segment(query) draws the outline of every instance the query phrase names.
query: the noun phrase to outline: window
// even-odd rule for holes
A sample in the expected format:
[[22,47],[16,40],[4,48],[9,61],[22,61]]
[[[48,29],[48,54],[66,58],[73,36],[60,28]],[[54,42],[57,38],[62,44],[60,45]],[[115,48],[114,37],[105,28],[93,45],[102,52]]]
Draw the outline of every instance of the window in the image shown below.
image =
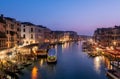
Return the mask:
[[11,24],[11,29],[14,29],[14,24]]
[[31,34],[31,39],[33,39],[33,34]]
[[26,41],[26,44],[28,44],[28,41]]
[[23,29],[23,32],[25,32],[25,29]]
[[30,41],[30,44],[34,43],[32,42],[34,41]]
[[31,28],[31,32],[33,32],[33,28]]
[[41,32],[40,28],[38,31],[39,32]]
[[7,35],[9,33],[7,29]]
[[25,34],[24,33],[23,38],[26,38]]
[[20,31],[19,27],[18,29],[17,27],[17,31]]

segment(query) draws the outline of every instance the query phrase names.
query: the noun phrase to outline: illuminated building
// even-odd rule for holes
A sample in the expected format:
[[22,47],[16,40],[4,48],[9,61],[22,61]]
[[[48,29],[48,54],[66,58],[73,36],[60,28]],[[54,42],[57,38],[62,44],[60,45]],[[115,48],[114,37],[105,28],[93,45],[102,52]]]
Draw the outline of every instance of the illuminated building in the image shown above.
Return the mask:
[[114,26],[116,27],[104,28],[99,28],[96,30],[95,30],[94,34],[94,38],[97,43],[103,46],[109,46],[107,47],[114,46],[119,47],[120,45],[120,26]]
[[72,31],[52,31],[51,34],[51,42],[63,42],[74,41],[78,39],[78,36],[76,32]]
[[8,17],[3,17],[5,16],[1,15],[1,20],[5,21],[3,23],[2,21],[1,28],[3,25],[3,27],[5,31],[4,33],[7,38],[6,43],[7,47],[6,45],[6,48],[10,48],[20,44],[20,22],[16,21],[16,19]]
[[38,43],[43,43],[44,39],[44,32],[43,28],[37,25],[33,24],[29,22],[23,22],[21,25],[21,30],[22,44],[24,45],[28,45]]
[[0,17],[0,49],[8,48],[7,47],[7,43],[6,45],[7,38],[5,32],[5,22],[2,17],[2,14]]

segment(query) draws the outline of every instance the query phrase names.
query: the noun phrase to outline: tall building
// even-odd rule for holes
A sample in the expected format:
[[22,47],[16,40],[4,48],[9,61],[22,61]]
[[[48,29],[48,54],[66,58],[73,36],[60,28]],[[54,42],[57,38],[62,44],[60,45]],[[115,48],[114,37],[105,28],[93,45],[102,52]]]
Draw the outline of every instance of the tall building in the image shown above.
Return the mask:
[[8,48],[15,47],[15,46],[20,44],[21,37],[20,36],[21,31],[20,28],[21,25],[20,22],[16,21],[14,18],[6,17],[5,16],[6,26],[5,31],[6,29],[7,42],[6,41],[7,45]]
[[16,19],[8,17],[4,17],[5,16],[1,15],[0,19],[1,17],[0,30],[4,32],[1,33],[1,35],[3,35],[8,39],[6,40],[5,41],[6,44],[3,46],[7,46],[5,47],[8,48],[14,47],[18,45],[19,45],[20,41],[20,22],[16,21]]
[[44,33],[43,28],[37,25],[33,24],[29,22],[25,22],[21,23],[21,33],[22,41],[22,45],[28,45],[38,43],[43,43],[44,39]]
[[95,42],[96,42],[101,45],[104,46],[109,46],[107,47],[114,46],[119,47],[120,45],[120,26],[114,26],[116,27],[104,28],[99,28],[95,30],[94,34],[93,38],[94,36]]
[[7,48],[7,43],[6,45],[7,40],[6,33],[5,34],[5,29],[6,23],[3,18],[3,15],[1,15],[0,18],[0,49],[4,49]]

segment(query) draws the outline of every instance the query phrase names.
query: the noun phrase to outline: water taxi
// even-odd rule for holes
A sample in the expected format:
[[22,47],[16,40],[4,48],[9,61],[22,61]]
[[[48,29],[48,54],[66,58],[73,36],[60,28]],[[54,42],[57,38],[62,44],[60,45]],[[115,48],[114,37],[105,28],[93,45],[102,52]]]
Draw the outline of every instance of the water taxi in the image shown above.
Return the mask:
[[49,49],[47,56],[47,62],[50,63],[56,63],[57,61],[57,54],[55,50],[55,48],[50,48],[52,49]]

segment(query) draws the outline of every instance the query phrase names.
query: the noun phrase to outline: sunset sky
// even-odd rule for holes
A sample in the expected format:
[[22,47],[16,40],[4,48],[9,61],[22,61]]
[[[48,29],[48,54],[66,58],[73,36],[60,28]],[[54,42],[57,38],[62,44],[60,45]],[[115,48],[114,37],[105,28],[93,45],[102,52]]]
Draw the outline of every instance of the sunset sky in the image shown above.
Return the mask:
[[95,29],[99,27],[112,27],[115,25],[120,25],[120,0],[1,0],[0,5],[0,14],[4,14],[6,16],[15,18],[20,21],[28,21],[33,23],[36,24],[44,25],[53,30],[72,30],[78,32],[78,34],[92,35]]

